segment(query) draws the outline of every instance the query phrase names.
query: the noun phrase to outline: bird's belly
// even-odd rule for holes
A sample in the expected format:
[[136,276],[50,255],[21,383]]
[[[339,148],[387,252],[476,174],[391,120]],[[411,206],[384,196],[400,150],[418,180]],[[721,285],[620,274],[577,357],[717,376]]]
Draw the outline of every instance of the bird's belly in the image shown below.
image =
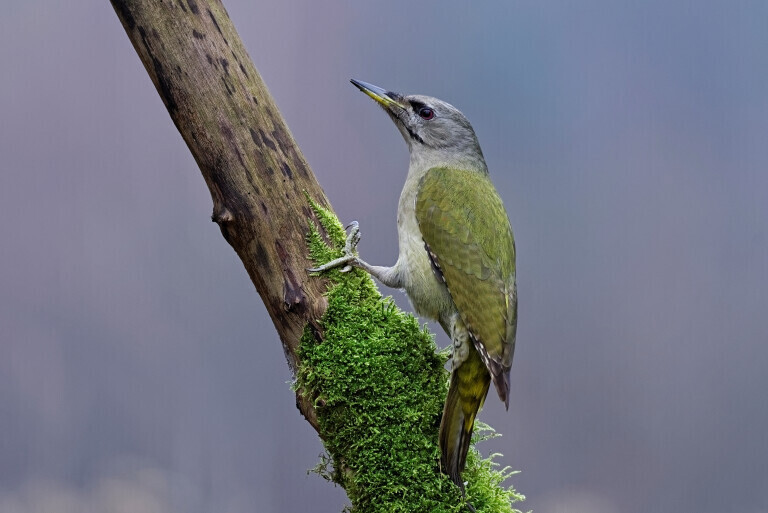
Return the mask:
[[456,309],[447,288],[443,282],[434,271],[419,230],[406,234],[401,233],[400,242],[400,256],[405,290],[416,312],[421,316],[435,320],[439,320],[443,316],[448,316]]

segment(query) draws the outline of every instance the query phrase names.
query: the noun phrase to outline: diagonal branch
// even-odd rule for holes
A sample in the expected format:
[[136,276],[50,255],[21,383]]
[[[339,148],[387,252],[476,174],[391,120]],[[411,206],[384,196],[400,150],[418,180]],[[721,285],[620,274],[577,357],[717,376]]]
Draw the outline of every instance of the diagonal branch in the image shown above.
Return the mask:
[[[110,0],[121,22],[173,120],[199,166],[213,199],[213,220],[239,256],[264,303],[280,337],[288,365],[308,392],[296,391],[297,408],[324,439],[333,464],[333,479],[345,488],[355,511],[435,511],[456,512],[466,510],[458,488],[439,469],[437,430],[447,382],[442,360],[434,352],[434,342],[413,317],[402,315],[377,292],[369,276],[353,272],[346,276],[346,286],[339,282],[338,270],[330,279],[335,285],[326,299],[327,280],[307,276],[307,232],[314,260],[334,258],[317,229],[307,226],[307,218],[317,219],[335,245],[343,244],[344,230],[335,220],[327,200],[255,68],[220,0]],[[511,512],[511,501],[523,500],[513,489],[499,486],[511,474],[508,469],[497,470],[493,457],[482,459],[473,450],[464,475],[470,480],[467,492],[479,512]],[[322,337],[318,321],[322,316],[326,333]]]
[[[289,366],[295,374],[299,341],[305,326],[313,326],[325,310],[324,281],[307,276],[306,219],[313,216],[307,204],[304,192],[325,207],[330,208],[324,193],[296,144],[277,107],[247,53],[222,3],[216,0],[111,0],[114,9],[175,124],[199,166],[213,198],[213,221],[218,224],[224,237],[237,253],[264,302],[280,337]],[[297,391],[297,406],[308,421],[318,430],[316,414],[310,402]]]

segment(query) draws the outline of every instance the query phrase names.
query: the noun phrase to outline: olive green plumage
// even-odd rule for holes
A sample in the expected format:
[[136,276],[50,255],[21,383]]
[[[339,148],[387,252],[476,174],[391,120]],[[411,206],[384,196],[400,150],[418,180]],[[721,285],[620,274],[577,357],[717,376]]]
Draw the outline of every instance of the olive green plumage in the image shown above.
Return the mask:
[[508,375],[514,352],[516,317],[515,268],[515,250],[513,234],[503,204],[487,174],[458,169],[432,168],[422,179],[416,202],[416,217],[427,249],[439,270],[462,319],[478,349],[485,355],[500,398],[508,408]]
[[444,404],[439,433],[439,443],[441,451],[441,469],[464,491],[464,485],[460,475],[464,470],[474,427],[475,418],[484,401],[488,391],[491,379],[489,373],[479,355],[478,351],[472,350],[467,360],[452,372],[448,393]]
[[514,350],[516,318],[515,277],[515,252],[513,235],[501,200],[486,173],[461,169],[433,168],[423,176],[416,201],[416,217],[424,242],[438,273],[445,283],[473,343],[467,359],[453,371],[441,423],[440,436],[443,465],[453,480],[461,486],[460,474],[464,468],[475,417],[487,394],[492,375],[499,396],[508,408],[509,372]]
[[355,222],[348,237],[345,256],[319,267],[317,271],[338,267],[363,269],[389,287],[404,289],[418,314],[440,322],[453,342],[452,375],[441,421],[440,440],[442,468],[460,488],[464,489],[461,473],[464,467],[475,418],[493,381],[498,397],[509,407],[509,375],[515,344],[517,313],[515,246],[511,227],[502,201],[491,182],[483,155],[471,124],[459,110],[446,102],[427,96],[398,94],[353,79],[352,83],[377,102],[389,114],[411,151],[409,168],[398,206],[399,258],[392,267],[370,265],[354,254],[360,233]]

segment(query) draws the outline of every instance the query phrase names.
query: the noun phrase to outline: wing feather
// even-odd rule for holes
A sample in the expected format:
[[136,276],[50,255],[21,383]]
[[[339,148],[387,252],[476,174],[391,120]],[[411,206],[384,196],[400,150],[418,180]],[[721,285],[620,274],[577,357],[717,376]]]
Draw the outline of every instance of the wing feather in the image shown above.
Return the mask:
[[507,401],[508,375],[514,351],[516,320],[515,250],[513,233],[501,199],[486,174],[475,171],[446,168],[431,168],[422,179],[416,201],[416,218],[426,246],[434,265],[438,269],[481,356],[493,378],[501,399]]

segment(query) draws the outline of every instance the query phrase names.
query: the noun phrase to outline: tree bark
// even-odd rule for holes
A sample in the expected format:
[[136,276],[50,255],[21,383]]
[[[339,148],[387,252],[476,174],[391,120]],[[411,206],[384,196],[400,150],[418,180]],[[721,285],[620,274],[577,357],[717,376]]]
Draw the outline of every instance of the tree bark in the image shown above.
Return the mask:
[[[213,203],[212,220],[218,224],[225,239],[236,251],[264,302],[282,342],[285,355],[292,372],[296,369],[299,340],[307,324],[317,329],[316,321],[325,310],[324,280],[309,277],[306,245],[307,219],[313,217],[304,193],[329,210],[327,199],[295,142],[279,111],[244,47],[221,1],[215,0],[111,0],[114,9],[175,124],[195,159],[211,192]],[[311,403],[297,390],[297,406],[309,423],[318,431],[316,415]]]

